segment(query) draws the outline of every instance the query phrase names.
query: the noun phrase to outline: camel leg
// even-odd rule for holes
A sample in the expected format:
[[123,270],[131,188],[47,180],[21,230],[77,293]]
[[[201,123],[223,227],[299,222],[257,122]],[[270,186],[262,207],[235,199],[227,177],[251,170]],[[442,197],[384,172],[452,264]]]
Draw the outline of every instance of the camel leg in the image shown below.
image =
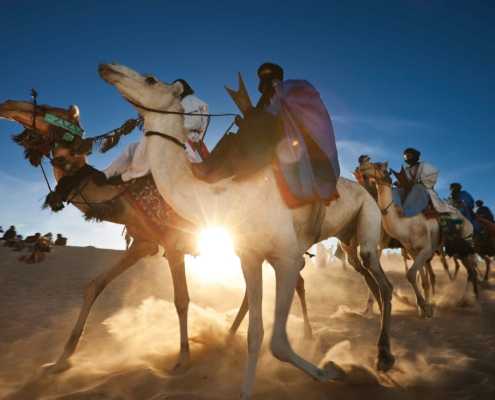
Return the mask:
[[362,243],[360,247],[360,254],[364,268],[371,276],[369,280],[374,282],[378,292],[376,295],[380,300],[378,302],[380,306],[381,315],[380,334],[378,342],[378,350],[377,369],[381,371],[388,371],[395,364],[395,358],[392,354],[390,344],[391,301],[393,289],[392,285],[386,276],[380,264],[376,247],[366,243]]
[[436,276],[433,269],[431,262],[431,260],[429,260],[426,265],[427,275],[428,273],[429,280],[431,287],[431,291],[433,296],[435,296],[436,290]]
[[276,278],[276,296],[275,317],[273,331],[270,346],[273,355],[281,361],[290,363],[303,371],[315,379],[321,381],[326,381],[332,379],[341,379],[343,375],[342,370],[333,363],[329,363],[324,370],[318,368],[295,353],[289,343],[287,332],[287,321],[300,269],[304,262],[301,256],[297,258],[291,259],[288,258],[280,259],[270,263],[274,266]]
[[[304,322],[304,337],[307,339],[312,339],[313,337],[311,323],[310,325],[307,309],[306,299],[305,292],[304,280],[300,274],[296,290],[301,303],[302,310]],[[243,299],[242,303],[234,320],[229,330],[229,335],[235,335],[246,314],[248,310],[247,292],[246,292]]]
[[235,335],[239,327],[248,311],[248,298],[247,289],[246,289],[241,305],[235,318],[229,330],[229,335],[233,336],[234,335]]
[[241,259],[241,264],[246,284],[246,288],[249,313],[248,340],[248,352],[247,365],[244,380],[242,387],[241,399],[245,400],[250,399],[252,394],[255,380],[256,368],[264,334],[262,316],[262,260],[253,256],[249,257],[244,255]]
[[382,304],[380,292],[379,287],[375,279],[372,275],[368,269],[364,268],[357,254],[357,245],[345,245],[342,242],[342,247],[347,254],[349,261],[350,265],[359,273],[363,276],[367,285],[369,289],[367,304],[362,314],[367,315],[372,313],[372,309],[375,299],[379,305],[380,311],[382,308]]
[[85,326],[87,318],[92,307],[97,298],[109,283],[132,266],[139,260],[145,256],[155,254],[158,249],[156,245],[149,242],[135,241],[118,262],[111,268],[98,276],[86,286],[84,293],[84,301],[77,321],[65,346],[62,354],[55,363],[45,365],[49,372],[61,372],[71,367],[69,359],[75,351]]
[[457,277],[458,273],[460,269],[460,265],[459,261],[457,257],[453,257],[454,259],[455,267],[455,271],[453,276],[453,280],[455,280]]
[[476,259],[474,253],[463,258],[462,262],[467,271],[468,276],[466,285],[466,289],[463,295],[463,300],[462,298],[461,303],[463,303],[465,299],[467,292],[467,288],[470,281],[473,286],[473,291],[477,300],[479,300],[478,281],[476,266],[477,264]]
[[178,361],[173,370],[178,370],[188,366],[190,359],[190,353],[188,337],[188,310],[190,298],[189,297],[185,271],[184,254],[180,252],[167,253],[168,261],[173,281],[174,295],[174,302],[179,319],[180,333],[180,351]]
[[421,268],[419,274],[420,272],[420,276],[421,284],[422,286],[426,304],[429,305],[431,302],[431,298],[430,285],[426,269],[426,264],[425,267]]
[[310,341],[313,337],[312,328],[309,319],[307,309],[306,299],[305,292],[305,286],[303,277],[300,274],[297,284],[296,289],[301,305],[304,323],[304,338]]
[[417,279],[417,273],[423,268],[425,263],[432,255],[431,250],[427,249],[422,249],[414,258],[413,264],[409,270],[407,274],[407,278],[414,290],[416,297],[417,305],[419,308],[421,316],[426,317],[433,317],[433,312],[426,302],[418,287],[416,277]]
[[407,253],[406,250],[402,247],[401,248],[401,254],[403,259],[405,271],[406,275],[408,271],[407,257]]
[[450,272],[448,263],[444,253],[443,248],[440,252],[440,257],[442,265],[448,276],[450,281],[453,281],[454,278]]
[[489,256],[485,256],[483,257],[486,265],[486,269],[485,274],[483,280],[484,282],[488,282],[489,280],[490,271],[491,263],[491,259]]

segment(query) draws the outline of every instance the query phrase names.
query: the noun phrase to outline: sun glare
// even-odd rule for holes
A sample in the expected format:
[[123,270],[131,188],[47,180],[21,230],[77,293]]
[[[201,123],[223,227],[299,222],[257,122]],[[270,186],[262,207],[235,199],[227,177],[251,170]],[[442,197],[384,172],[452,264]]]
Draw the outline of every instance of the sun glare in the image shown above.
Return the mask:
[[191,272],[197,278],[206,283],[212,283],[227,284],[231,285],[235,282],[242,282],[242,277],[239,258],[235,254],[232,238],[227,230],[221,227],[211,227],[201,231],[198,236],[198,242],[199,256],[194,258],[189,258],[188,263],[192,267]]

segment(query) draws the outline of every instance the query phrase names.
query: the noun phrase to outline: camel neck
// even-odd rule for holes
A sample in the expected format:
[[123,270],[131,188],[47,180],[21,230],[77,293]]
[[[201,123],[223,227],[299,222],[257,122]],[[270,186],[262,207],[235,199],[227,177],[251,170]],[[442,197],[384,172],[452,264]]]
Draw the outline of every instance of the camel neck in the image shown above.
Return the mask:
[[[161,194],[177,213],[184,218],[198,225],[204,224],[199,211],[205,209],[204,200],[211,196],[213,186],[194,178],[190,164],[183,149],[173,142],[158,136],[146,136],[146,151],[152,174],[156,184]],[[144,131],[156,131],[173,137],[181,142],[185,142],[185,132],[183,124],[183,117],[179,115],[151,113],[144,118]]]
[[392,190],[391,186],[387,185],[377,185],[378,199],[378,204],[381,210],[386,210],[383,216],[384,224],[388,233],[393,237],[397,238],[397,235],[400,230],[400,217],[396,207],[394,206],[393,201]]

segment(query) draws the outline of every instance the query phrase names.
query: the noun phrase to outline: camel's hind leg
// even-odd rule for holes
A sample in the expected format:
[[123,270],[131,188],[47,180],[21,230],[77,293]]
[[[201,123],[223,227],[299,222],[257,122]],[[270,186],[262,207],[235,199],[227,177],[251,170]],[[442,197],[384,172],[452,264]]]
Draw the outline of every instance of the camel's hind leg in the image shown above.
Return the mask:
[[85,326],[87,318],[92,306],[97,298],[109,283],[132,266],[139,260],[145,256],[154,254],[158,251],[158,247],[154,243],[139,241],[136,240],[124,254],[122,258],[111,268],[98,276],[85,288],[83,305],[80,311],[78,319],[65,345],[63,353],[59,358],[56,363],[44,365],[51,372],[61,372],[71,367],[69,359],[75,351]]
[[304,262],[302,256],[291,258],[288,255],[282,259],[275,260],[270,263],[274,266],[276,278],[276,294],[275,317],[273,331],[270,346],[273,355],[278,359],[284,362],[290,363],[303,371],[315,379],[323,381],[342,378],[343,374],[342,370],[331,362],[323,371],[294,352],[290,345],[287,334],[287,322],[299,272]]
[[478,279],[476,267],[477,263],[474,253],[462,258],[462,263],[465,267],[467,271],[468,277],[466,284],[466,289],[465,289],[461,303],[463,303],[466,295],[469,282],[473,285],[473,291],[477,300],[479,300]]
[[[304,335],[305,339],[312,339],[313,337],[311,323],[310,325],[307,309],[306,297],[305,292],[304,280],[300,274],[296,289],[297,293],[300,301],[303,315],[304,323]],[[247,291],[244,296],[243,300],[237,314],[229,330],[229,335],[235,335],[246,314],[248,310]]]

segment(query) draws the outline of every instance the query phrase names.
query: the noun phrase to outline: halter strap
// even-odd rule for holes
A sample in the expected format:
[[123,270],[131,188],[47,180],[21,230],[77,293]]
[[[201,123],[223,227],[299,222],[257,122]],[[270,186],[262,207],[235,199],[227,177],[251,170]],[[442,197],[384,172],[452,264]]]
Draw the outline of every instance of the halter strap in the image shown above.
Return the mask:
[[153,131],[147,131],[144,135],[148,137],[151,136],[158,136],[172,142],[180,147],[185,151],[186,147],[184,143],[183,143],[178,139],[173,136],[161,132]]
[[144,106],[133,101],[126,97],[124,97],[126,101],[138,108],[151,112],[166,114],[182,115],[191,116],[204,117],[202,116],[209,117],[220,117],[229,116],[234,117],[239,116],[239,114],[233,113],[221,113],[217,114],[203,113],[181,112],[177,111],[161,110]]

